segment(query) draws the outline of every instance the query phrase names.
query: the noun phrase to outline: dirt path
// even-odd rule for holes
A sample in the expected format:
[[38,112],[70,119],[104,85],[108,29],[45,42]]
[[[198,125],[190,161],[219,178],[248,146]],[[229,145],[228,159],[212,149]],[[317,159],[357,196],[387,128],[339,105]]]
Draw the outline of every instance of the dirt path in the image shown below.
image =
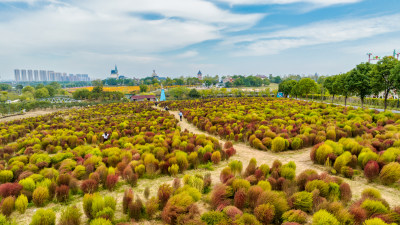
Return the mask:
[[50,110],[46,110],[30,111],[25,113],[21,115],[10,116],[8,117],[0,118],[0,122],[6,122],[18,119],[22,119],[32,117],[40,116],[48,114],[62,110],[64,110],[65,109],[60,109],[54,110],[48,109]]
[[[238,153],[229,160],[241,160],[245,169],[251,158],[255,158],[257,161],[257,165],[266,164],[271,166],[274,160],[279,159],[283,164],[293,160],[297,164],[296,171],[296,175],[307,169],[313,169],[319,173],[325,172],[326,168],[323,166],[314,164],[310,159],[309,152],[310,148],[296,151],[289,151],[278,153],[273,153],[269,151],[263,151],[254,149],[242,143],[235,143],[234,147]],[[368,183],[366,179],[362,178],[356,178],[352,180],[341,177],[343,179],[350,185],[353,195],[353,200],[361,197],[362,190],[370,187],[378,189],[391,206],[400,205],[400,192],[396,189],[374,183]],[[188,123],[186,119],[178,123],[182,130],[182,131],[186,129],[191,132],[197,134],[203,134],[217,138],[222,144],[226,142],[219,137],[200,130],[192,124]],[[213,182],[219,182],[219,173],[223,167],[213,171]],[[169,111],[179,120],[178,111]]]

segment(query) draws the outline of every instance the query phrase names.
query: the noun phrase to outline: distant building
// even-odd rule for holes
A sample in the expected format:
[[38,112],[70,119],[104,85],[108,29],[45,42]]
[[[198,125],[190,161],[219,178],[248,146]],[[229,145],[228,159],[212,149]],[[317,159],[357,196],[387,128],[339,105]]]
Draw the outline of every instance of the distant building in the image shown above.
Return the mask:
[[263,79],[263,80],[267,78],[267,76],[265,75],[256,75],[256,77]]
[[200,81],[201,80],[203,79],[201,71],[199,69],[198,75],[197,73],[197,77]]
[[136,96],[131,96],[131,101],[156,101],[156,97],[153,95],[134,95]]
[[34,81],[37,81],[35,82],[39,81],[39,71],[38,70],[34,70]]
[[20,82],[21,81],[20,70],[19,69],[15,69],[14,72],[15,76],[15,80],[16,82]]
[[28,81],[31,82],[33,81],[33,71],[31,70],[26,71],[28,72]]
[[45,70],[41,70],[39,71],[40,75],[40,81],[47,81],[47,72]]
[[118,79],[119,75],[118,70],[116,65],[115,64],[115,69],[113,70],[111,70],[110,78],[113,78]]
[[152,77],[154,78],[158,78],[158,76],[155,71],[156,70],[153,70]]
[[27,72],[24,68],[22,71],[21,69],[21,80],[22,82],[26,82],[27,80]]

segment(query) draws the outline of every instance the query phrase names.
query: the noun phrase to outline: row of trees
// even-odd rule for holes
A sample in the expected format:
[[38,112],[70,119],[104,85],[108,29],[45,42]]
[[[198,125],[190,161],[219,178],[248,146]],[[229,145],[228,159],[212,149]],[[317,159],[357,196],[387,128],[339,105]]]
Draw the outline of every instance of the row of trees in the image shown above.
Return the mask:
[[306,95],[312,93],[319,93],[322,88],[328,90],[330,95],[332,95],[332,103],[335,96],[336,95],[344,96],[346,106],[347,102],[347,98],[350,96],[356,96],[360,98],[362,107],[367,96],[382,94],[384,99],[384,108],[387,109],[387,100],[390,93],[395,92],[399,93],[400,89],[400,62],[396,59],[394,57],[388,56],[377,62],[377,64],[366,63],[362,63],[346,73],[327,77],[318,80],[320,84],[309,78],[304,78],[299,81],[288,79],[283,81],[279,86],[279,91],[284,93],[286,97],[289,95],[295,96]]

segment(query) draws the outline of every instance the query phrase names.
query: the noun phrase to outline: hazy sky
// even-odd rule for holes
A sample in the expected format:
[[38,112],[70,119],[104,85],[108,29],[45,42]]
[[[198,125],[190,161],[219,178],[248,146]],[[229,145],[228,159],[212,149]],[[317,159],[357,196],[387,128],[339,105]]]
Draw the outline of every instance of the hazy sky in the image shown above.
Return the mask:
[[144,0],[0,0],[0,79],[14,79],[13,72],[14,68],[27,69],[44,69],[70,73],[87,73],[93,78],[105,78],[110,75],[110,71],[117,63],[120,74],[140,78],[151,75],[153,68],[160,76],[195,76],[200,69],[204,75],[255,74],[272,74],[276,75],[293,74],[334,74],[348,71],[357,64],[367,60],[366,52],[370,52],[379,56],[392,55],[394,49],[400,51],[400,0],[394,0]]

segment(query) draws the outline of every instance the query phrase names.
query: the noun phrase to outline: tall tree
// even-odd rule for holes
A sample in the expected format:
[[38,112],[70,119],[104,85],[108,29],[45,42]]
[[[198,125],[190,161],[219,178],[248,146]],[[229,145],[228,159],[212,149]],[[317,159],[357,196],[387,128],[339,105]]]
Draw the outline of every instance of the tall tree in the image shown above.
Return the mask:
[[304,78],[300,80],[298,84],[299,86],[298,85],[299,90],[302,95],[307,95],[314,91],[318,88],[316,82],[313,80],[309,78]]
[[350,71],[348,76],[347,79],[349,88],[356,96],[360,97],[361,101],[362,109],[363,107],[365,97],[371,94],[372,93],[371,86],[370,77],[370,73],[372,69],[372,65],[369,63],[362,63],[358,65],[354,69]]
[[397,106],[398,107],[399,107],[399,103],[400,97],[399,99],[400,93],[400,63],[398,63],[391,71],[391,72],[393,75],[395,82],[395,87],[397,94],[398,99]]
[[283,93],[285,96],[286,97],[291,93],[292,89],[297,83],[297,81],[293,80],[285,80],[279,84],[279,88],[278,91]]
[[337,90],[339,90],[337,94],[344,96],[345,100],[345,105],[346,107],[348,97],[351,93],[351,89],[349,87],[347,79],[348,75],[348,73],[343,74],[337,75],[336,79],[335,80],[334,85],[338,87],[339,89]]
[[337,93],[338,94],[340,87],[336,85],[335,84],[335,83],[337,76],[330,76],[325,78],[323,83],[323,87],[327,89],[332,96],[332,102],[333,104],[334,97]]
[[389,56],[388,56],[386,57],[385,57],[376,64],[373,68],[371,72],[371,85],[372,89],[375,94],[380,94],[378,93],[383,92],[384,96],[384,108],[386,111],[387,105],[387,99],[390,92],[390,91],[394,89],[395,87],[396,74],[391,72],[394,67],[399,63],[399,61],[393,57]]

